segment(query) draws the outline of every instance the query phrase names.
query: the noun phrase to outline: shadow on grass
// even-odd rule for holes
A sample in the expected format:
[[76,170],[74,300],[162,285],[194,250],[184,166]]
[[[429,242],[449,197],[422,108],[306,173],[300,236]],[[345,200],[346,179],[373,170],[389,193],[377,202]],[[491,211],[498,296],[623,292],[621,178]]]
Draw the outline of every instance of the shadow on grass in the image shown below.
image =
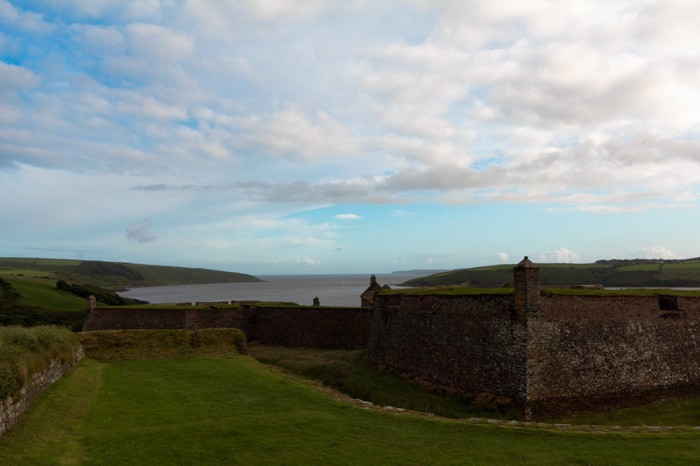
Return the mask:
[[371,402],[375,404],[431,413],[448,418],[486,417],[496,419],[512,419],[520,417],[517,407],[513,404],[491,396],[470,396],[451,393],[444,389],[426,384],[391,372],[380,371],[366,361],[364,351],[330,350],[303,348],[290,348],[262,345],[255,343],[249,345],[249,354],[263,363],[279,367],[292,373],[318,381],[352,397]]

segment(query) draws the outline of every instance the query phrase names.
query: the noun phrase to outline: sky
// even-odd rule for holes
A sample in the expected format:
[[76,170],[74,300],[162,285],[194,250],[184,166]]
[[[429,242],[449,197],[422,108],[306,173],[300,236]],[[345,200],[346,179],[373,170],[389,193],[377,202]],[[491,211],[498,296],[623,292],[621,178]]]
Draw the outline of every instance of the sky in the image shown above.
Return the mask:
[[414,269],[452,269],[520,261],[527,254],[535,262],[585,262],[613,258],[687,258],[700,256],[700,5],[693,0],[630,1],[450,0],[235,0],[26,0],[0,0],[0,256],[104,260],[210,268],[256,274],[380,273]]

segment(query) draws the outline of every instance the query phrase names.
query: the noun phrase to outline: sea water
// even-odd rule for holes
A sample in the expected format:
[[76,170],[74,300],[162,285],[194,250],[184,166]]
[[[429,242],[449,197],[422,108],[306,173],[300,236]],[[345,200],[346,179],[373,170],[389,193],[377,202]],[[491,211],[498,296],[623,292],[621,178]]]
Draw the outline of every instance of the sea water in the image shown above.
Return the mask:
[[[134,288],[118,293],[122,296],[147,301],[152,304],[163,303],[219,302],[251,300],[259,301],[292,302],[304,305],[312,305],[314,297],[318,297],[321,305],[360,307],[361,300],[360,296],[370,284],[370,274],[361,275],[280,275],[258,276],[264,282],[240,283],[228,283],[151,287]],[[394,288],[406,281],[419,276],[417,275],[388,274],[376,276],[380,285],[386,284]]]

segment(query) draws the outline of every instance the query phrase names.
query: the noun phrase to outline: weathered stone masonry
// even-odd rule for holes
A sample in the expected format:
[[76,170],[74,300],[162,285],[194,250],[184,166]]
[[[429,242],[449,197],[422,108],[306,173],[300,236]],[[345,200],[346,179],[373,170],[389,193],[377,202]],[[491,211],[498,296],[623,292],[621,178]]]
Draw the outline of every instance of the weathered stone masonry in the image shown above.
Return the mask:
[[662,390],[692,388],[700,385],[700,299],[684,298],[678,300],[680,310],[662,310],[659,297],[543,296],[540,301],[540,316],[528,321],[528,402],[543,402],[564,398],[577,399],[616,396],[626,396]]
[[36,397],[40,395],[43,391],[59,379],[71,368],[85,356],[81,347],[70,360],[63,362],[58,359],[52,360],[48,368],[41,372],[33,374],[17,393],[0,400],[0,435],[7,431],[29,407]]
[[378,365],[414,375],[434,383],[470,392],[487,392],[524,401],[526,394],[526,358],[527,330],[524,321],[520,320],[515,312],[512,296],[436,296],[380,295],[375,303],[373,320],[367,354],[369,360]]
[[307,347],[349,349],[358,349],[367,347],[372,310],[368,308],[280,306],[259,306],[241,303],[239,307],[218,307],[170,309],[97,308],[89,312],[84,327],[85,331],[123,329],[188,329],[193,330],[205,328],[239,328],[246,334],[248,341],[258,341],[263,344],[296,347]]
[[652,296],[600,296],[540,295],[538,268],[527,259],[514,269],[515,295],[444,296],[379,295],[376,300],[367,358],[378,365],[409,373],[439,384],[470,392],[486,392],[510,398],[526,406],[534,407],[580,399],[592,400],[626,397],[672,389],[686,389],[700,386],[700,298]]

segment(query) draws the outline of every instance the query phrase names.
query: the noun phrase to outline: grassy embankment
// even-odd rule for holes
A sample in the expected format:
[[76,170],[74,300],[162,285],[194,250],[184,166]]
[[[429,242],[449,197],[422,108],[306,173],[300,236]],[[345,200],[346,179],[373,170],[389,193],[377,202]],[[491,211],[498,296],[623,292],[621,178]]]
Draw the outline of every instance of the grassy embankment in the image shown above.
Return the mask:
[[246,336],[240,329],[232,328],[212,328],[191,331],[183,329],[157,330],[114,330],[83,332],[80,335],[80,341],[87,355],[93,359],[104,360],[135,359],[141,358],[154,359],[182,358],[210,356],[225,357],[234,353],[247,354]]
[[58,327],[41,326],[29,328],[11,326],[9,327],[0,327],[0,399],[12,395],[24,385],[34,373],[40,372],[48,367],[53,359],[58,359],[65,363],[73,357],[79,346],[79,341],[77,335],[67,329]]
[[25,417],[0,440],[0,456],[4,464],[23,465],[66,464],[464,464],[689,464],[700,462],[700,433],[686,428],[671,432],[578,432],[534,427],[481,424],[365,409],[327,396],[309,384],[269,369],[245,355],[226,358],[131,359],[127,360],[84,361],[37,400]]
[[[438,414],[443,417],[458,418],[481,417],[496,419],[513,419],[519,415],[515,407],[495,398],[480,396],[465,397],[408,379],[391,372],[381,372],[365,361],[363,351],[328,350],[276,347],[254,344],[249,346],[251,355],[262,362],[276,366],[292,373],[319,381],[351,396],[385,406],[391,406]],[[634,407],[587,412],[548,418],[551,423],[590,424],[604,426],[634,426],[647,425],[680,426],[700,426],[700,394],[670,397]]]
[[383,406],[389,406],[435,414],[443,417],[456,418],[485,417],[497,419],[512,419],[519,416],[517,407],[498,398],[484,395],[474,396],[461,395],[390,372],[381,371],[365,361],[365,351],[330,350],[265,346],[255,343],[249,346],[249,353],[261,362],[278,367],[295,374],[318,381],[352,397]]

